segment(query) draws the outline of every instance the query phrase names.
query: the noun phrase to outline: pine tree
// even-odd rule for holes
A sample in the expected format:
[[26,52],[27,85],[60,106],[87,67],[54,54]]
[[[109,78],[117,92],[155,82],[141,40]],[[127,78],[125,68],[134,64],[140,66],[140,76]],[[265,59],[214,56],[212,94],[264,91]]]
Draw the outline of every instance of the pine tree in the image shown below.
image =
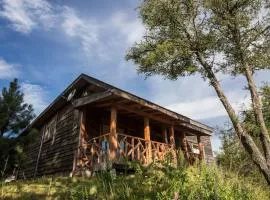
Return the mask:
[[10,83],[8,90],[5,86],[2,90],[2,94],[0,97],[0,137],[3,137],[5,135],[12,136],[10,135],[15,136],[19,134],[23,129],[27,127],[31,121],[35,116],[33,112],[33,110],[32,105],[25,103],[24,104],[24,99],[23,97],[24,95],[22,91],[20,91],[20,86],[18,85],[18,81],[19,80],[15,79]]

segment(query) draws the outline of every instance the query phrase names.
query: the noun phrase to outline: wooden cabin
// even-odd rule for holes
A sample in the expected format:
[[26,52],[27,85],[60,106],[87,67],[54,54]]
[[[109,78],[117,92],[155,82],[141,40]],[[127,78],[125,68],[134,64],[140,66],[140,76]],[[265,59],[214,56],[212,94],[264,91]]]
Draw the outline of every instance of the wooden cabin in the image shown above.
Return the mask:
[[204,124],[172,111],[132,94],[84,74],[81,74],[73,83],[66,88],[64,92],[53,101],[32,123],[27,130],[34,128],[40,131],[40,138],[29,146],[27,150],[28,160],[21,172],[26,177],[30,177],[55,174],[75,174],[81,171],[94,171],[102,168],[109,162],[116,165],[129,161],[135,161],[146,165],[152,162],[165,159],[169,152],[174,158],[180,150],[184,153],[186,160],[191,163],[196,159],[204,160],[209,163],[213,160],[211,144],[210,140],[212,129]]

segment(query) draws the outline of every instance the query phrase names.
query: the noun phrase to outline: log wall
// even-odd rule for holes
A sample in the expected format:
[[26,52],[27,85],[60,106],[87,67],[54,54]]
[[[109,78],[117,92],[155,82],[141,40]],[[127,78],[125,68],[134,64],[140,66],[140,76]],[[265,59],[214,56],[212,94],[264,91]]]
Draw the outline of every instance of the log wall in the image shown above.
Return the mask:
[[[50,138],[44,139],[39,159],[38,164],[36,175],[37,176],[56,174],[69,174],[72,170],[74,158],[78,145],[79,127],[79,111],[73,109],[71,105],[67,105],[67,106],[57,113],[56,120],[56,125],[55,129],[56,131]],[[40,131],[40,139],[36,142],[30,145],[26,152],[27,158],[27,162],[25,166],[25,169],[21,170],[21,175],[23,171],[26,178],[33,177],[35,173],[35,169],[38,157],[39,150],[42,138],[42,131]]]
[[[204,154],[206,163],[208,163],[209,164],[214,162],[214,159],[212,149],[211,140],[210,136],[201,136],[201,141],[204,147]],[[197,142],[197,137],[195,136],[188,136],[188,140],[197,143],[198,141]]]

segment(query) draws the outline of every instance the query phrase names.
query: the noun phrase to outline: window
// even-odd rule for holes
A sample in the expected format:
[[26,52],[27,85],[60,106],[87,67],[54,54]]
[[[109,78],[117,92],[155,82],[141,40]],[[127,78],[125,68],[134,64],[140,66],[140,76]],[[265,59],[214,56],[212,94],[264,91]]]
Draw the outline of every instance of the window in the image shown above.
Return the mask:
[[47,140],[53,139],[52,144],[54,141],[54,140],[56,132],[57,116],[57,115],[51,119],[45,126],[44,128],[45,130],[44,141],[49,141]]

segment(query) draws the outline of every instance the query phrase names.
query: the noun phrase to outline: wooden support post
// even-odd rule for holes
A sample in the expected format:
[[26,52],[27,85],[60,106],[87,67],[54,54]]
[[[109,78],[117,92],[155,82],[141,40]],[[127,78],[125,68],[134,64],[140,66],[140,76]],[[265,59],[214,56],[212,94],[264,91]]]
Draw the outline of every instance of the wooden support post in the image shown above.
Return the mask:
[[135,154],[134,149],[134,137],[132,137],[131,141],[132,151],[131,155],[132,159],[133,162],[134,160],[134,154],[135,156],[134,152]]
[[150,141],[150,129],[149,122],[149,118],[145,117],[144,120],[144,139],[148,141]]
[[110,127],[109,144],[110,151],[109,158],[111,161],[116,159],[117,153],[117,148],[118,144],[117,139],[117,111],[115,107],[112,107],[111,110]]
[[199,151],[199,156],[200,160],[204,160],[204,150],[203,145],[201,141],[201,136],[197,136],[197,139]]
[[81,146],[83,146],[83,148],[86,144],[87,139],[86,124],[86,109],[84,109],[81,113],[80,126],[80,130]]
[[174,150],[173,153],[173,165],[176,166],[177,164],[177,157],[176,152],[175,137],[174,127],[172,124],[169,129],[169,136],[170,144]]
[[171,125],[169,131],[169,135],[170,139],[169,137],[170,141],[170,144],[174,146],[175,146],[175,138],[174,131],[174,127],[175,126]]
[[183,146],[183,148],[185,156],[188,162],[189,162],[189,156],[188,147],[188,143],[186,135],[186,133],[184,133],[183,138],[183,142],[182,140]]
[[167,144],[168,144],[168,140],[167,131],[166,127],[163,127],[162,132],[163,137],[163,141]]
[[146,164],[149,164],[152,160],[152,155],[151,144],[150,131],[149,118],[145,117],[144,120],[144,138],[146,141]]
[[83,150],[82,145],[83,144],[82,139],[82,134],[85,138],[87,134],[86,131],[86,126],[85,128],[86,119],[86,110],[84,109],[83,111],[75,110],[75,114],[74,112],[75,117],[74,128],[78,125],[79,125],[79,132],[77,144],[77,147],[74,154],[73,165],[72,171],[70,175],[71,177],[74,176],[78,167],[82,167],[83,163],[82,158],[83,154],[80,153],[82,153],[81,150]]

